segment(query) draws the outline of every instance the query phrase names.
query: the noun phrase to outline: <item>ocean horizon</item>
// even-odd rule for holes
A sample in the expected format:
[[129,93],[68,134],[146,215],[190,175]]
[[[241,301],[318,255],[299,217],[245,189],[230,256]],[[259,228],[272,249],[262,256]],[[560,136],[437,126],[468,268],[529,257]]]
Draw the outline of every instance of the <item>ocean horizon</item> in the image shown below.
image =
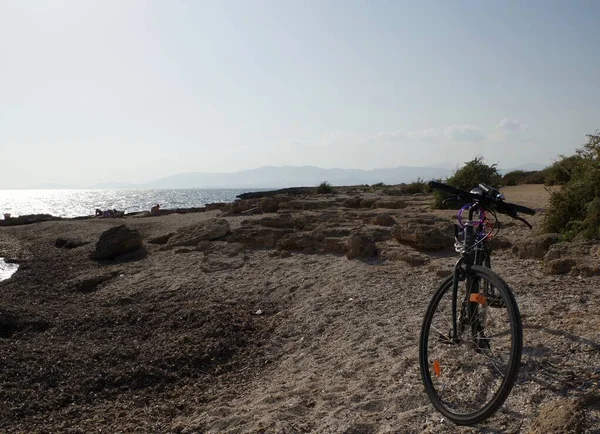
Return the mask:
[[128,212],[147,211],[155,204],[160,204],[162,208],[166,209],[200,207],[210,203],[227,202],[233,202],[237,195],[248,192],[272,190],[265,188],[209,188],[205,189],[53,189],[24,189],[0,190],[0,218],[5,214],[9,214],[13,217],[32,214],[48,214],[58,217],[74,217],[94,215],[97,208],[102,210],[111,209]]

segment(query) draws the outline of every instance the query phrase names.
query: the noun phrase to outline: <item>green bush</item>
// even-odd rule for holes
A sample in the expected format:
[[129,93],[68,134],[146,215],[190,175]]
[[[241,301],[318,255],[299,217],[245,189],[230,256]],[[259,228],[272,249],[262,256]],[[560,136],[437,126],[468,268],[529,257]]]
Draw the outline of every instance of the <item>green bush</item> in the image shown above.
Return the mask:
[[547,169],[544,169],[540,171],[534,171],[530,172],[521,180],[520,184],[545,184],[548,172],[547,173]]
[[[469,191],[480,183],[483,183],[495,188],[499,188],[502,183],[502,177],[498,172],[495,164],[490,166],[484,163],[484,158],[479,156],[474,159],[465,163],[463,167],[459,169],[450,177],[445,182],[445,183],[464,190]],[[433,207],[437,209],[450,208],[456,208],[460,204],[453,202],[444,204],[443,201],[449,196],[439,191],[434,191],[434,200]]]
[[568,168],[568,172],[556,170],[553,174],[561,174],[562,178],[552,180],[563,182],[562,186],[551,193],[549,206],[544,217],[543,227],[546,232],[560,232],[565,240],[580,239],[600,239],[600,133],[595,135],[588,135],[588,143],[578,150],[574,156],[564,157],[554,164],[554,168]]
[[431,191],[429,187],[426,182],[425,182],[420,178],[418,178],[417,181],[411,183],[405,184],[401,184],[400,188],[403,193],[408,194],[423,193],[427,193]]
[[317,188],[317,193],[320,194],[324,194],[333,193],[333,189],[332,185],[328,182],[326,181],[322,181]]
[[502,176],[502,181],[503,185],[508,186],[514,186],[524,184],[544,184],[546,179],[547,174],[546,169],[539,171],[529,171],[517,170],[509,172]]
[[556,162],[546,169],[545,184],[550,186],[555,185],[563,185],[569,182],[572,177],[581,165],[583,157],[578,154],[569,157],[561,156],[560,160]]

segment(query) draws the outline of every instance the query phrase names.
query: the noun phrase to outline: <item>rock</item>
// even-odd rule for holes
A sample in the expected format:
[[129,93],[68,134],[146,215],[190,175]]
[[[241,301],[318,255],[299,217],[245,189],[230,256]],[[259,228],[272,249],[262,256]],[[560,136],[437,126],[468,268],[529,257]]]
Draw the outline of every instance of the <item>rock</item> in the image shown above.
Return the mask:
[[207,211],[219,210],[223,210],[227,204],[228,203],[223,202],[221,203],[214,203],[206,204],[205,208],[206,208]]
[[112,228],[102,233],[95,247],[95,250],[90,254],[90,258],[96,260],[111,259],[143,249],[143,242],[141,234],[136,230],[128,228],[124,225],[120,225]]
[[323,237],[330,237],[337,238],[346,237],[351,234],[351,230],[348,228],[338,227],[334,227],[326,228],[320,227],[313,230],[314,233],[317,233]]
[[245,215],[249,215],[262,214],[263,212],[261,207],[259,206],[257,206],[241,212],[240,214]]
[[248,256],[244,254],[244,247],[238,243],[215,243],[211,248],[205,251],[200,266],[201,270],[207,273],[234,270],[243,267],[248,259]]
[[257,202],[248,200],[238,200],[230,204],[226,204],[220,217],[230,216],[240,214],[253,208],[257,207]]
[[591,277],[600,275],[600,265],[596,264],[595,265],[589,264],[581,264],[583,265],[575,264],[571,270],[572,272],[585,277]]
[[367,258],[376,256],[377,252],[375,241],[371,238],[363,234],[352,234],[348,239],[347,243],[346,256],[348,259],[352,259],[362,257]]
[[377,242],[380,242],[392,240],[393,238],[391,229],[388,227],[369,227],[362,229],[361,233],[363,233]]
[[266,213],[275,213],[279,210],[280,204],[279,206],[279,201],[273,198],[264,198],[260,200],[260,206],[263,212]]
[[454,237],[452,228],[448,222],[442,221],[435,219],[409,219],[404,226],[397,225],[392,228],[392,236],[400,243],[410,245],[417,249],[428,250],[438,250],[454,246]]
[[499,237],[495,236],[489,240],[490,245],[493,250],[499,250],[506,249],[512,247],[513,244],[507,239],[503,237]]
[[277,242],[276,247],[279,250],[301,251],[307,253],[316,253],[320,250],[321,244],[325,238],[322,234],[315,234],[311,232],[299,232],[297,233],[292,233],[285,236]]
[[558,242],[560,238],[560,235],[555,233],[550,233],[536,236],[531,238],[520,239],[513,247],[513,251],[520,259],[527,259],[534,258],[539,259],[543,258],[550,248],[550,246]]
[[149,239],[148,240],[147,242],[151,244],[163,245],[167,244],[167,243],[171,237],[175,234],[175,232],[171,232],[171,233],[154,237]]
[[196,246],[200,241],[215,240],[223,237],[230,232],[230,226],[227,220],[219,218],[212,218],[198,224],[181,228],[168,240],[167,247],[172,248],[178,246]]
[[115,271],[110,273],[105,274],[91,277],[84,277],[79,279],[74,282],[73,286],[75,291],[85,293],[89,293],[94,291],[102,284],[118,276],[120,273],[119,271]]
[[315,192],[317,188],[311,187],[292,187],[276,190],[257,192],[253,192],[243,193],[237,196],[237,198],[242,199],[254,199],[274,196],[285,195],[289,196],[310,194]]
[[373,224],[383,226],[392,226],[396,224],[397,223],[395,219],[391,216],[387,214],[379,214],[373,219]]
[[400,260],[412,266],[421,266],[429,263],[430,259],[428,256],[423,254],[419,252],[405,247],[399,248],[391,248],[387,248],[379,253],[382,260],[390,260],[395,261]]
[[324,233],[319,229],[309,232],[298,232],[289,234],[285,236],[277,242],[276,247],[278,250],[297,251],[309,254],[324,254],[328,253],[335,254],[344,254],[346,247],[344,240],[340,238],[326,237]]
[[573,267],[576,263],[575,259],[569,258],[558,259],[552,260],[545,262],[545,266],[549,274],[566,274],[570,272]]
[[372,198],[367,198],[360,201],[360,208],[371,208],[376,201],[376,199]]
[[47,221],[58,220],[62,220],[62,218],[53,216],[48,214],[33,214],[29,215],[24,215],[16,217],[11,217],[7,219],[0,220],[0,226],[10,226],[30,224],[42,222]]
[[272,228],[242,227],[234,231],[229,241],[232,242],[237,242],[250,249],[255,249],[274,248],[277,244],[277,242],[285,236],[294,232],[294,230],[290,228]]
[[343,206],[347,208],[360,208],[361,204],[361,198],[357,196],[358,197],[349,198],[343,201]]
[[388,189],[383,190],[383,194],[385,195],[392,196],[405,196],[405,192],[403,190],[399,189],[388,188]]
[[255,223],[257,223],[262,226],[270,228],[294,228],[296,224],[295,220],[293,219],[291,214],[279,214],[281,215],[270,217],[271,216],[262,218]]
[[583,410],[578,400],[570,398],[560,398],[545,404],[531,426],[528,434],[551,434],[574,433],[582,433],[584,417]]
[[81,239],[75,239],[63,237],[58,237],[55,242],[55,247],[60,248],[73,249],[84,245],[89,244],[89,242],[80,240]]
[[405,201],[403,200],[378,200],[372,204],[371,208],[376,208],[397,209],[402,209],[406,207],[407,206]]

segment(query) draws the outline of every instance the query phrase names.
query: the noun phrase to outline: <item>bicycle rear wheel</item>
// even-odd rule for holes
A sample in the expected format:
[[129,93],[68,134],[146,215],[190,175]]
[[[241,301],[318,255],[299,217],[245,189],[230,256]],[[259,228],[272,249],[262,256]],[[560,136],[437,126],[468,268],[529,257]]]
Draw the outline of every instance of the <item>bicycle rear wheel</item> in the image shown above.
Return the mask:
[[451,276],[443,282],[430,302],[423,322],[420,339],[419,356],[422,379],[429,398],[438,411],[457,424],[470,425],[481,421],[488,417],[502,405],[511,391],[519,369],[522,347],[522,328],[519,310],[510,288],[496,273],[484,267],[472,266],[466,280],[459,282],[457,298],[457,313],[458,335],[452,340],[452,308],[453,280]]

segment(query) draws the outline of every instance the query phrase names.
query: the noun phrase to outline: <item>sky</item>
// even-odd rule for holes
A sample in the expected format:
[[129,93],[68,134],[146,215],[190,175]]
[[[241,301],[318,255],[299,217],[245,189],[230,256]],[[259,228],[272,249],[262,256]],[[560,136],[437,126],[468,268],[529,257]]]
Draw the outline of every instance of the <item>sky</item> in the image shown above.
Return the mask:
[[365,169],[462,163],[479,155],[505,169],[528,163],[551,164],[561,154],[569,154],[586,142],[586,135],[600,129],[600,42],[600,1],[507,0],[437,1],[263,0],[163,1],[113,0],[0,0],[0,189],[49,184],[91,185],[102,182],[144,182],[183,172],[229,172],[265,166],[299,165]]

